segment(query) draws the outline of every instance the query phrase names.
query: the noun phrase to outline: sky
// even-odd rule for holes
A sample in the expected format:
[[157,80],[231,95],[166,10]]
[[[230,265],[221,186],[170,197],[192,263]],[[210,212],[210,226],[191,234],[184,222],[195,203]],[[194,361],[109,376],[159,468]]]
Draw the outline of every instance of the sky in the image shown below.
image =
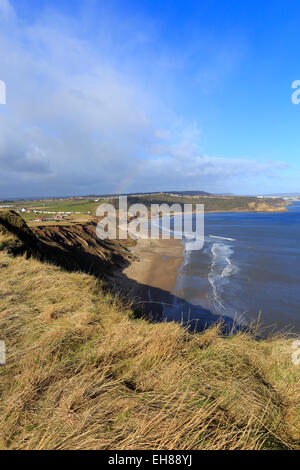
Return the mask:
[[202,190],[214,193],[261,194],[300,192],[300,105],[292,104],[292,82],[300,80],[299,5],[292,1],[221,0],[110,0],[0,0],[0,79],[6,83],[6,105],[0,104],[0,198],[57,196],[179,190]]

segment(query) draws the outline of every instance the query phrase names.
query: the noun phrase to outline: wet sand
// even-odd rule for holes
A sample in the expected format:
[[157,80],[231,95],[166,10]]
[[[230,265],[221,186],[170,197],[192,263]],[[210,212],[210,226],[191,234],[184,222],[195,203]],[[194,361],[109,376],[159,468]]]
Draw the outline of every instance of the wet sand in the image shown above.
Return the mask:
[[123,274],[130,280],[136,281],[134,284],[134,290],[130,292],[136,297],[140,298],[143,304],[149,302],[148,309],[152,311],[161,311],[161,308],[164,303],[168,304],[175,289],[177,279],[178,271],[183,261],[183,245],[181,240],[172,239],[168,240],[147,240],[139,239],[131,251],[139,259],[123,270]]
[[122,272],[130,279],[133,279],[140,283],[148,286],[162,289],[173,294],[177,279],[178,270],[183,261],[183,246],[180,240],[145,240],[139,239],[135,247],[131,250],[134,255],[138,257],[139,261],[135,261]]
[[[206,273],[203,274],[204,279],[197,290],[197,298],[193,298],[191,302],[185,299],[182,291],[178,286],[178,278],[182,273],[182,268],[184,260],[184,247],[181,240],[146,240],[140,239],[131,251],[139,260],[134,262],[121,272],[121,282],[122,288],[133,301],[139,312],[144,314],[150,319],[157,321],[167,320],[179,322],[188,325],[193,330],[200,331],[220,320],[220,315],[210,312],[207,296],[209,286]],[[233,326],[233,319],[224,315],[222,319],[229,332]]]

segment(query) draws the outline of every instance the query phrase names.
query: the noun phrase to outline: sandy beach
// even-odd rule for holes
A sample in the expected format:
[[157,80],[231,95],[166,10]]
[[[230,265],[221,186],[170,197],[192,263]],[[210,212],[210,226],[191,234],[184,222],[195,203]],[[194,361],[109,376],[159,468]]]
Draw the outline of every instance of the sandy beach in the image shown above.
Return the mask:
[[149,286],[163,289],[172,294],[176,284],[178,270],[183,260],[183,246],[180,240],[145,240],[139,239],[136,245],[132,250],[133,254],[139,258],[139,261],[135,261],[129,266],[123,272],[127,277]]
[[139,239],[131,251],[138,259],[125,269],[123,273],[131,282],[127,283],[130,285],[133,294],[140,299],[149,303],[147,310],[154,310],[159,312],[162,307],[158,304],[169,303],[176,285],[178,271],[183,261],[183,245],[181,240],[174,239],[164,240],[151,240]]

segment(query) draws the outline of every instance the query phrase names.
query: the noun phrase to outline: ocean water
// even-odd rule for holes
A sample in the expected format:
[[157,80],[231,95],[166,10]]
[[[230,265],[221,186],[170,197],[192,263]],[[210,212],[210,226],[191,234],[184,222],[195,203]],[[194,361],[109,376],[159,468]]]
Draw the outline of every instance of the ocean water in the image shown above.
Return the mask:
[[259,316],[261,324],[266,328],[266,332],[284,330],[300,333],[300,203],[294,203],[287,212],[277,213],[222,213],[205,215],[205,241],[202,251],[184,251],[184,261],[178,273],[177,283],[174,293],[174,305],[165,307],[163,315],[166,320],[196,321],[200,328],[222,317],[231,325],[233,319],[243,325],[256,322]]

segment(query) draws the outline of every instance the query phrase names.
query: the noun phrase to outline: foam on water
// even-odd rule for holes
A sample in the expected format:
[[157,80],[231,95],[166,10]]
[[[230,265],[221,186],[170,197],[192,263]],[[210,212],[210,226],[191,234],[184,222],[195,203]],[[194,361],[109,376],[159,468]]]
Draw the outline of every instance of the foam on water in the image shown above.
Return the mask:
[[[220,314],[226,312],[228,315],[229,311],[228,306],[225,306],[222,299],[222,294],[226,285],[228,285],[230,276],[238,272],[239,270],[237,266],[232,263],[232,256],[234,253],[233,245],[222,242],[214,242],[211,246],[211,258],[212,256],[211,268],[208,277],[209,282],[212,288],[212,296],[211,301],[213,310]],[[216,238],[223,238],[221,237],[213,237]]]
[[[186,283],[186,276],[190,276],[189,269],[189,265],[194,262],[194,257],[199,255],[201,260],[202,254],[210,256],[211,262],[208,268],[208,283],[211,287],[211,291],[208,295],[208,299],[212,313],[220,315],[229,314],[230,310],[229,306],[225,304],[222,296],[225,286],[229,284],[229,278],[239,271],[238,267],[234,264],[232,258],[234,254],[234,242],[237,242],[234,238],[211,235],[205,237],[203,250],[196,252],[190,250],[190,244],[195,241],[195,234],[191,233],[184,233],[183,242],[184,247],[183,252],[184,259],[182,264],[178,271],[177,281],[176,286],[173,292],[174,297],[172,306],[165,306],[163,309],[163,315],[166,319],[170,314],[176,315],[180,311],[181,307],[180,297],[183,293],[183,289]],[[158,224],[163,233],[165,229],[161,227],[161,219],[153,224]],[[172,227],[169,233],[175,234]]]
[[[232,319],[242,325],[257,321],[258,315],[264,327],[280,331],[286,327],[296,333],[300,332],[300,245],[300,203],[298,202],[282,213],[261,214],[257,213],[207,214],[205,222],[206,237],[203,249],[184,252],[184,260],[178,274],[178,280],[175,291],[175,303],[166,310],[164,318],[180,321],[182,311],[185,318],[203,319],[201,325],[205,328],[207,317],[212,322],[221,317],[226,321]],[[183,241],[188,243],[189,236]]]
[[216,236],[214,235],[209,235],[210,238],[214,238],[219,239],[230,241],[236,241],[235,239],[227,237]]

